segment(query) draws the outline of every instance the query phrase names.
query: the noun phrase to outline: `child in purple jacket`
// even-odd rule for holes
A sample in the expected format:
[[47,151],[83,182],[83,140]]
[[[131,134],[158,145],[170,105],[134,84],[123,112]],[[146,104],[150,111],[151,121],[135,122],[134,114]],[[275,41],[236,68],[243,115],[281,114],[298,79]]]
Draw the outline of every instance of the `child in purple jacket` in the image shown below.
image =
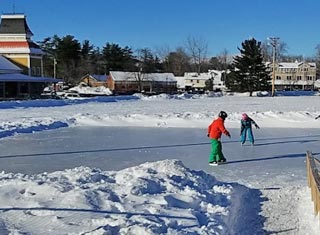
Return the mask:
[[252,123],[257,129],[261,129],[260,128],[253,119],[249,117],[246,113],[244,113],[242,114],[241,125],[240,139],[242,146],[246,141],[247,135],[248,133],[248,138],[252,145],[254,145],[254,138],[252,130]]

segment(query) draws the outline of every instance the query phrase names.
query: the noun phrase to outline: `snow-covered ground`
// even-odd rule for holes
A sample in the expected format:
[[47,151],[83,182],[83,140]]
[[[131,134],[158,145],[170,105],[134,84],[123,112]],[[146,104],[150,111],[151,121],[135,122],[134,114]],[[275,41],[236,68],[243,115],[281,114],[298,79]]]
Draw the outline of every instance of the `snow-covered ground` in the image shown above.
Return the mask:
[[[162,96],[149,97],[112,97],[79,101],[56,100],[52,101],[0,102],[0,129],[1,145],[0,163],[4,171],[0,175],[1,201],[0,234],[245,234],[320,234],[319,217],[313,216],[313,206],[307,185],[304,157],[306,151],[311,150],[319,156],[320,119],[315,119],[320,113],[320,96],[268,97],[224,96],[213,97],[199,96]],[[232,134],[232,140],[223,138],[223,147],[230,164],[212,168],[206,164],[210,148],[205,129],[221,109],[229,114],[225,124]],[[256,146],[240,146],[238,141],[240,116],[245,111],[260,125],[261,130],[255,130]]]

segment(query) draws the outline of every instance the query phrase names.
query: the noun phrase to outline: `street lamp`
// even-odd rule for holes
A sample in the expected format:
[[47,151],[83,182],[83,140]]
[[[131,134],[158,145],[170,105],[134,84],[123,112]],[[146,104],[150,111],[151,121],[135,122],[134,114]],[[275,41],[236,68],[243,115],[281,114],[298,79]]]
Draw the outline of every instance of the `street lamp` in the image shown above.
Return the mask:
[[270,37],[268,38],[271,42],[272,47],[273,51],[272,49],[273,55],[273,65],[272,82],[272,97],[274,96],[275,90],[275,59],[276,51],[276,47],[278,43],[279,37]]

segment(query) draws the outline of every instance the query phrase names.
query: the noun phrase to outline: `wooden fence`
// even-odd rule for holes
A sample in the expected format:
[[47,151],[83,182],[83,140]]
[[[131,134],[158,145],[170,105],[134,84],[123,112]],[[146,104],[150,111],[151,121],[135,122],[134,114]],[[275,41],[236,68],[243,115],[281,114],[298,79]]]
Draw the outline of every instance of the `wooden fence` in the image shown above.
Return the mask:
[[320,176],[319,172],[317,168],[317,164],[319,164],[320,162],[319,160],[313,157],[311,152],[308,151],[306,155],[307,161],[307,171],[308,181],[308,185],[311,189],[311,192],[312,200],[314,203],[314,212],[317,216],[320,210]]

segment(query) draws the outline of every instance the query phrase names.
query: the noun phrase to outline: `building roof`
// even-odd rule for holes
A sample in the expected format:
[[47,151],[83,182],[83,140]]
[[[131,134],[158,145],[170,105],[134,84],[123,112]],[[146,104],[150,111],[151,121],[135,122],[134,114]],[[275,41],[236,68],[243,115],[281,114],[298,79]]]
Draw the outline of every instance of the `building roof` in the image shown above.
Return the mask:
[[26,21],[26,16],[22,14],[5,14],[1,16],[0,33],[1,34],[26,34],[32,36],[33,36],[33,34],[28,26],[27,22]]
[[11,74],[0,74],[0,82],[39,82],[46,83],[44,82],[51,83],[56,83],[61,81],[60,79],[56,79],[48,77],[35,77],[22,74],[17,73],[13,73]]
[[217,80],[221,80],[222,73],[224,73],[224,71],[212,70],[208,70],[208,72],[204,73],[199,73],[201,74],[194,72],[184,73],[184,77],[185,79],[194,80],[192,79],[201,80],[206,80],[214,78],[212,79]]
[[[279,68],[299,68],[301,65],[306,64],[307,64],[312,67],[316,67],[316,63],[312,62],[300,62],[297,61],[293,62],[280,62],[275,64],[278,65]],[[266,62],[266,66],[271,67],[272,67],[273,64],[270,62]]]
[[116,81],[137,81],[137,76],[141,75],[142,79],[142,80],[146,81],[163,82],[177,82],[174,75],[171,73],[147,73],[145,74],[137,72],[130,72],[114,71],[110,71],[110,74],[112,78]]
[[0,74],[7,73],[18,73],[22,71],[23,70],[11,62],[3,56],[0,55]]
[[92,74],[88,74],[84,76],[83,75],[82,79],[86,78],[88,76],[98,81],[105,82],[107,79],[107,75],[103,74],[105,75]]
[[98,81],[101,81],[102,82],[107,80],[107,75],[102,75],[92,74],[94,75],[90,75]]
[[285,62],[281,62],[280,64],[279,62],[279,67],[286,68],[297,68],[304,64],[307,64],[312,67],[316,67],[316,63],[310,62],[295,62],[291,63]]
[[31,36],[34,36],[30,29],[26,21],[26,16],[23,14],[5,14],[1,16],[0,31],[0,54],[10,54],[21,53],[26,54],[24,53],[30,54],[43,55],[44,53],[38,45],[31,40]]

